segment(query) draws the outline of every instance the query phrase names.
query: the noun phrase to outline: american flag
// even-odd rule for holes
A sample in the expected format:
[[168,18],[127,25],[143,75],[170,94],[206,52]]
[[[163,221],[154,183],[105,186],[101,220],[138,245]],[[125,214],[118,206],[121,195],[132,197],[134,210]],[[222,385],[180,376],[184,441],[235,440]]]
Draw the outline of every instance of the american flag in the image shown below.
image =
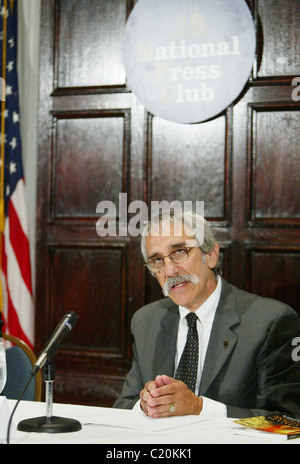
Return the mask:
[[0,44],[2,71],[1,77],[5,84],[6,98],[2,96],[1,109],[1,193],[0,203],[1,263],[2,318],[4,323],[3,333],[9,333],[21,339],[33,349],[34,343],[34,308],[32,290],[31,271],[26,208],[25,199],[25,183],[23,171],[20,134],[20,125],[18,94],[17,67],[17,0],[1,0],[0,15]]

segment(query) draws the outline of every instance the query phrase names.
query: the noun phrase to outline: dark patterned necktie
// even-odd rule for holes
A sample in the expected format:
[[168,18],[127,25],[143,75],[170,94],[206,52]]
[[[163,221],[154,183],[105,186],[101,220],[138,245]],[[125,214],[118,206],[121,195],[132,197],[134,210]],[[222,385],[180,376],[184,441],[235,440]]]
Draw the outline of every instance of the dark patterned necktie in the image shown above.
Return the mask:
[[175,375],[175,379],[180,380],[186,384],[188,388],[195,392],[196,378],[197,380],[198,361],[199,345],[198,334],[196,324],[198,318],[197,315],[191,312],[186,317],[188,325],[188,330],[186,344],[183,352]]

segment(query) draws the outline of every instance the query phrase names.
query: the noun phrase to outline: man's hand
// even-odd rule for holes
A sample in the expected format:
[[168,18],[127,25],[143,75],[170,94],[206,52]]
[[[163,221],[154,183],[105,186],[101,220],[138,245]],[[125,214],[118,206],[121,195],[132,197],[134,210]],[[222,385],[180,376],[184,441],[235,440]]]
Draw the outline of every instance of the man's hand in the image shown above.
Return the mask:
[[182,382],[174,379],[165,375],[160,375],[156,377],[155,381],[148,382],[140,393],[141,407],[145,414],[151,417],[158,418],[163,417],[185,415],[199,415],[202,410],[202,398],[196,395]]
[[152,392],[153,392],[158,388],[164,385],[165,385],[162,379],[162,376],[157,376],[155,380],[156,381],[151,381],[146,383],[144,389],[140,392],[141,408],[145,413],[147,415],[149,415],[149,402],[152,397]]

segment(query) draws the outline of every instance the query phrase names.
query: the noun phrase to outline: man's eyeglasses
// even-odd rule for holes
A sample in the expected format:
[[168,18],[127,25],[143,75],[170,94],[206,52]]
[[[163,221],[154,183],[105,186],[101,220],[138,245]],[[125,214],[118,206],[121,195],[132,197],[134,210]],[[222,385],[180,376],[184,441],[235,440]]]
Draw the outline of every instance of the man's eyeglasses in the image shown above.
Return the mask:
[[163,256],[157,256],[150,259],[146,262],[146,265],[151,272],[156,273],[162,271],[165,265],[165,258],[169,258],[172,262],[176,264],[180,264],[186,261],[187,261],[188,257],[189,257],[189,253],[192,249],[197,247],[191,247],[187,248],[183,248],[177,249],[173,251],[167,255]]

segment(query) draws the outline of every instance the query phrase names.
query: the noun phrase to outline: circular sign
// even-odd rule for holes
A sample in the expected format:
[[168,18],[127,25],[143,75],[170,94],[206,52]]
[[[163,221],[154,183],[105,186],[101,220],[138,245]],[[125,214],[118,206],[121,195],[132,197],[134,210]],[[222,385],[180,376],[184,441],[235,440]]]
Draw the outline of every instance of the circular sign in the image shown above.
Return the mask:
[[247,82],[252,69],[256,43],[254,21],[245,0],[139,0],[129,16],[125,29],[123,48],[123,57],[128,85],[139,100],[150,113],[170,121],[184,123],[198,123],[216,116],[226,109],[241,93]]

